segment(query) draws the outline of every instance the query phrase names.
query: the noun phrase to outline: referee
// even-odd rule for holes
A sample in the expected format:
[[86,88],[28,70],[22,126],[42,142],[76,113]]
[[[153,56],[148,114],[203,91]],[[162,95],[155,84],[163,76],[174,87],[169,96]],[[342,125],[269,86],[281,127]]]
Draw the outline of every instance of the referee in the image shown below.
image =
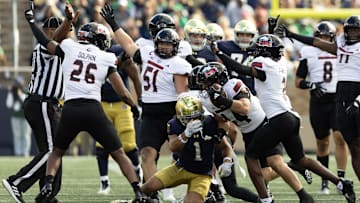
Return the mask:
[[[17,203],[25,202],[22,197],[22,193],[27,191],[31,186],[39,180],[40,189],[44,186],[45,182],[46,163],[50,154],[53,149],[53,143],[54,133],[58,124],[61,112],[61,107],[58,100],[64,98],[64,90],[62,70],[61,66],[62,58],[54,55],[50,55],[47,49],[38,43],[33,51],[32,58],[32,75],[29,87],[29,94],[24,103],[24,113],[27,120],[33,130],[38,148],[38,154],[28,164],[23,167],[14,175],[12,175],[2,181],[4,186]],[[50,17],[45,22],[43,26],[43,30],[49,38],[53,38],[54,33],[57,27],[62,23],[61,19],[54,17]],[[60,167],[53,184],[53,192],[52,197],[56,196],[60,189],[61,183],[61,167]],[[50,202],[58,202],[54,197]]]

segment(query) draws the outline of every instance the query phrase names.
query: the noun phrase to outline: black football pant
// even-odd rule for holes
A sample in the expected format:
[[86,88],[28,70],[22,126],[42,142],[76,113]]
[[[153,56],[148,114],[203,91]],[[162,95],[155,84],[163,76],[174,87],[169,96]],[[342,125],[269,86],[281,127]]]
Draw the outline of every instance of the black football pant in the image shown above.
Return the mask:
[[[36,155],[30,162],[19,170],[16,174],[9,177],[7,180],[17,187],[22,192],[26,191],[36,182],[39,180],[40,191],[45,184],[46,164],[49,156],[53,148],[54,133],[58,125],[61,113],[61,108],[56,99],[45,99],[35,95],[31,95],[24,101],[24,114],[34,133],[39,152]],[[62,171],[61,165],[55,177],[53,185],[53,192],[52,196],[54,198],[59,191],[61,186],[61,179]]]

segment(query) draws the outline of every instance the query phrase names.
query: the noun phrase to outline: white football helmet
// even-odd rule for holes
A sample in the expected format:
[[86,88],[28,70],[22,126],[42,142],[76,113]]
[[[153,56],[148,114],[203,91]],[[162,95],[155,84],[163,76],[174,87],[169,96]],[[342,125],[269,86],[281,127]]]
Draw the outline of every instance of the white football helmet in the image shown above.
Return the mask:
[[[241,20],[235,25],[234,30],[235,42],[242,48],[247,48],[254,44],[254,42],[258,35],[258,32],[256,27],[254,23],[249,20]],[[248,34],[252,35],[248,37],[241,36],[243,37],[239,37],[239,34]]]
[[184,28],[185,36],[186,39],[190,44],[193,50],[196,51],[202,50],[205,46],[207,42],[207,30],[205,25],[201,20],[197,19],[191,19],[186,23]]

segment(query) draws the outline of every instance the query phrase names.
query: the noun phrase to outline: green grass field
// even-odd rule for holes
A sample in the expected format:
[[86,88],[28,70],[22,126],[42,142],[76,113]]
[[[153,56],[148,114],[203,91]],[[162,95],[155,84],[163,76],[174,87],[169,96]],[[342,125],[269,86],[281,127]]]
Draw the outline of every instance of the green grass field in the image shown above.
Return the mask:
[[[109,169],[109,174],[111,182],[111,193],[107,196],[100,196],[96,194],[99,187],[99,179],[95,157],[70,157],[66,156],[63,161],[63,181],[62,188],[57,198],[62,202],[81,203],[89,203],[87,202],[98,203],[109,202],[116,199],[131,199],[133,195],[132,190],[125,177],[121,175],[117,166],[112,160]],[[313,183],[309,185],[305,182],[301,176],[299,178],[308,192],[312,194],[316,202],[337,203],[346,202],[342,195],[337,194],[335,185],[330,185],[331,195],[322,195],[318,194],[320,187],[320,183],[321,179],[317,176],[313,174]],[[270,187],[277,203],[279,202],[283,203],[298,202],[297,195],[285,184],[281,178],[279,178],[271,182]],[[14,173],[31,159],[27,158],[8,157],[0,157],[0,178],[3,179]],[[354,186],[358,199],[360,196],[360,184],[353,172],[349,158],[346,176],[354,181]],[[35,185],[23,195],[26,202],[34,202],[34,199],[39,190],[37,185]],[[0,190],[0,203],[14,202],[10,197],[7,191],[1,185]],[[238,183],[255,191],[248,176],[244,178],[238,175]],[[186,186],[181,186],[174,189],[176,198],[182,198],[186,190]],[[159,163],[159,168],[169,164],[170,160],[170,156],[161,156]],[[336,171],[334,158],[332,157],[330,161],[330,170]],[[243,202],[227,195],[227,202]],[[243,168],[245,165],[242,156],[240,154],[239,159]],[[240,174],[238,170],[236,174]]]

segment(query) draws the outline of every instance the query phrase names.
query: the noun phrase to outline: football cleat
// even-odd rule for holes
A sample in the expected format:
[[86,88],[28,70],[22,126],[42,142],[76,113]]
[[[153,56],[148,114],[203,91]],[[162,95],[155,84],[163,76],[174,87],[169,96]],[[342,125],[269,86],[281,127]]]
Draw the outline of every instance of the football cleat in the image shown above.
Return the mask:
[[5,179],[4,180],[3,178],[2,183],[5,188],[16,202],[19,203],[25,203],[24,199],[23,201],[21,190],[20,192],[19,189],[14,185],[12,183]]
[[326,195],[330,194],[330,190],[328,186],[329,185],[322,185],[320,190],[319,193],[319,194],[323,194]]
[[337,188],[341,190],[343,195],[344,195],[348,203],[355,203],[356,201],[356,197],[353,186],[353,181],[342,179],[344,178],[340,178],[341,185],[340,183],[339,185],[338,183]]
[[214,198],[215,196],[216,203],[225,203],[225,197],[223,193],[222,193],[218,184],[214,184],[212,183],[210,187],[212,192],[213,192]]
[[97,194],[102,195],[108,195],[110,193],[110,189],[111,190],[109,181],[101,181],[100,183],[100,187],[98,192],[97,193]]
[[302,172],[300,172],[301,174],[304,178],[307,183],[310,184],[312,183],[312,175],[311,171],[310,171],[307,169],[306,169]]

